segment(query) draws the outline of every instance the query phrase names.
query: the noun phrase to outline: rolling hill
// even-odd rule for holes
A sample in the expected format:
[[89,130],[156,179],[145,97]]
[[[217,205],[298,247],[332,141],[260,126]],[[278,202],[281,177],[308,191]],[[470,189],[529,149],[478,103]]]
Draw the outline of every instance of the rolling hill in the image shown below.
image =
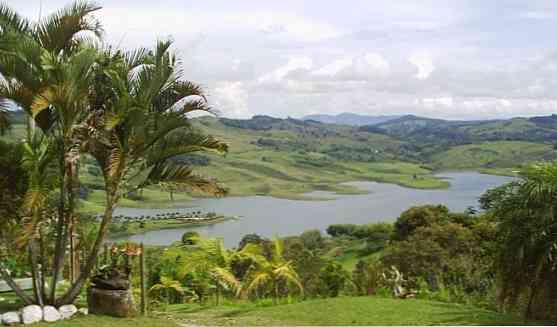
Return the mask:
[[[324,190],[342,193],[358,193],[362,191],[342,183],[347,181],[364,180],[387,182],[417,188],[438,188],[447,187],[447,182],[436,178],[433,173],[438,170],[467,169],[509,174],[519,166],[533,161],[557,159],[557,115],[552,116],[488,121],[451,121],[407,115],[372,125],[358,126],[322,123],[314,120],[284,119],[260,115],[245,120],[209,117],[202,117],[193,119],[193,126],[230,143],[230,153],[225,157],[203,154],[174,158],[195,165],[196,171],[216,178],[229,188],[231,195],[267,195],[286,198],[308,198],[304,193],[316,190]],[[103,198],[101,175],[93,161],[83,159],[82,185],[89,190],[83,202],[88,210],[97,210]],[[144,190],[141,200],[124,199],[124,206],[172,205],[167,194],[155,188]],[[25,129],[21,115],[15,115],[14,125],[11,133],[4,138],[13,140],[23,139]],[[178,201],[188,199],[187,195],[174,195]]]
[[340,113],[342,114],[332,115],[322,114],[308,115],[303,117],[302,120],[311,120],[323,123],[332,124],[337,124],[358,126],[369,125],[373,125],[389,121],[401,117],[396,115],[383,115],[377,116],[363,115],[351,113]]

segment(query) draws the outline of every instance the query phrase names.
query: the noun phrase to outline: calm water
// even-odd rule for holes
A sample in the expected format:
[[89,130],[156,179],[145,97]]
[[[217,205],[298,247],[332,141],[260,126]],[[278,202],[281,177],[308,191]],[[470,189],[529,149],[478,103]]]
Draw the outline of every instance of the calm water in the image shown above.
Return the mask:
[[[243,218],[214,225],[169,230],[153,231],[129,237],[130,240],[152,245],[167,245],[179,239],[186,230],[195,230],[204,236],[224,238],[225,246],[236,246],[243,235],[253,232],[266,237],[294,235],[309,229],[319,229],[323,231],[331,224],[346,223],[362,224],[377,221],[392,221],[403,211],[411,206],[423,204],[443,204],[456,211],[462,211],[471,206],[477,206],[479,197],[485,190],[513,180],[509,177],[488,175],[471,172],[456,172],[437,175],[449,180],[451,184],[450,188],[443,190],[420,190],[401,187],[396,185],[371,182],[357,182],[349,183],[372,192],[364,195],[334,195],[324,192],[315,192],[310,194],[332,196],[335,200],[323,201],[307,201],[279,199],[265,196],[233,197],[218,199],[201,199],[190,203],[183,211],[201,210],[205,212],[213,211],[220,214],[239,216]],[[128,215],[150,215],[164,211],[176,212],[182,209],[142,209],[120,208],[117,212]]]

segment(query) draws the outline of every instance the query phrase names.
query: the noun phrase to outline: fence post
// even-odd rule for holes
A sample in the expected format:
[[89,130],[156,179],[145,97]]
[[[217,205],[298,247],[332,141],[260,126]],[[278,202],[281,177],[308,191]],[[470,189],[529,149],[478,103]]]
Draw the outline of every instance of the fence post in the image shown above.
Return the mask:
[[140,245],[140,267],[141,299],[141,313],[142,315],[146,315],[147,311],[147,303],[146,284],[146,280],[145,276],[146,272],[145,265],[145,250],[144,245],[142,242]]

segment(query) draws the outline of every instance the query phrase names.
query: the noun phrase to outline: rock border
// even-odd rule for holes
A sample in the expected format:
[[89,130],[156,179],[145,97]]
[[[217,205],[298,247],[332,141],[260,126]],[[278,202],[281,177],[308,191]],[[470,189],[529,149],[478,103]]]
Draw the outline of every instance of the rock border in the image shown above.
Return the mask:
[[53,323],[62,320],[69,319],[77,314],[82,315],[88,315],[88,308],[82,308],[78,309],[74,304],[71,305],[64,305],[57,308],[53,306],[47,306],[41,307],[37,305],[32,305],[26,306],[17,311],[6,312],[0,315],[0,325],[11,326],[23,324],[26,325],[42,322]]

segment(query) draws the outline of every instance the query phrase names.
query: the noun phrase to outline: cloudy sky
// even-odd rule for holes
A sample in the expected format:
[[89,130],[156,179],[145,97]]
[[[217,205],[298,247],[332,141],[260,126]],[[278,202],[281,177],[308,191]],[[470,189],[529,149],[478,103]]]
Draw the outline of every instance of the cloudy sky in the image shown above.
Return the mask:
[[[189,79],[199,82],[206,87],[212,103],[224,116],[246,118],[256,114],[267,114],[280,117],[300,117],[307,114],[352,112],[372,115],[410,113],[427,116],[454,119],[475,119],[557,114],[557,1],[553,0],[438,0],[312,1],[289,0],[218,1],[154,0],[106,0],[98,2],[104,7],[98,14],[104,24],[107,42],[124,47],[152,45],[157,38],[172,37]],[[59,0],[7,0],[8,4],[30,18],[37,19],[41,6],[43,16],[68,2]]]

